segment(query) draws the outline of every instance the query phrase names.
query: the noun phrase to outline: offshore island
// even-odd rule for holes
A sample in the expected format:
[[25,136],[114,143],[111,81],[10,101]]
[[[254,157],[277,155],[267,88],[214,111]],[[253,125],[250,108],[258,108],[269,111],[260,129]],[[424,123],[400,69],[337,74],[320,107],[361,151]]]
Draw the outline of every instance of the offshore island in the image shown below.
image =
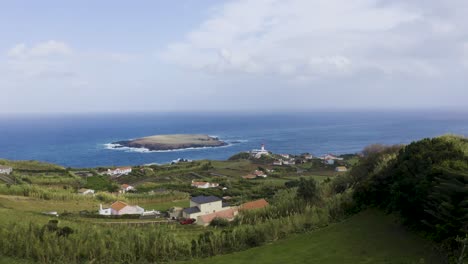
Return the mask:
[[214,147],[224,146],[228,144],[227,143],[218,139],[217,137],[213,137],[208,135],[200,134],[170,134],[166,135],[156,135],[130,140],[120,141],[111,143],[113,144],[120,145],[118,147],[144,148],[148,149],[152,151],[159,150],[173,150],[191,148]]

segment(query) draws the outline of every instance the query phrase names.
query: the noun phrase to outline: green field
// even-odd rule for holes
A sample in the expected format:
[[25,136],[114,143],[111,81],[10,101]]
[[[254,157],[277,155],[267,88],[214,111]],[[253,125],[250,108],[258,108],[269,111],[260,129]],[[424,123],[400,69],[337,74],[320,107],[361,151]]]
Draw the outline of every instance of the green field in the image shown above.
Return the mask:
[[329,264],[344,263],[349,264],[358,263],[381,264],[426,263],[444,263],[440,257],[436,255],[427,242],[416,235],[406,230],[395,222],[394,218],[376,210],[369,210],[356,215],[345,221],[328,227],[304,234],[295,235],[283,240],[270,244],[240,252],[190,262],[194,263],[204,263],[208,264],[223,263],[306,263]]

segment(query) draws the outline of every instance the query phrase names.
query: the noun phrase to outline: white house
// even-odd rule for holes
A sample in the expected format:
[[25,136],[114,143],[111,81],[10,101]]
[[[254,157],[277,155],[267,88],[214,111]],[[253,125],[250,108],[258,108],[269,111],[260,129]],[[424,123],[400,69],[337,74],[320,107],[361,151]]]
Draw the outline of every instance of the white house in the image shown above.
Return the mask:
[[99,215],[111,215],[111,208],[103,208],[102,204],[100,204]]
[[346,172],[347,170],[348,169],[344,166],[337,166],[335,169],[336,172]]
[[136,189],[132,186],[127,184],[122,184],[121,187],[121,191],[122,193],[126,193],[126,192],[135,190]]
[[191,198],[190,203],[190,207],[183,210],[182,216],[186,218],[190,218],[197,219],[198,216],[205,215],[225,210],[229,209],[231,207],[223,207],[222,199],[215,196],[197,196]]
[[333,165],[334,164],[336,160],[343,160],[343,158],[337,157],[331,154],[327,154],[322,157],[319,158],[325,161],[323,162],[330,165]]
[[107,170],[106,174],[113,176],[115,176],[126,175],[132,172],[132,168],[130,167],[120,167],[122,168],[117,168],[113,170],[109,169]]
[[12,167],[11,167],[0,165],[0,174],[9,174],[13,171]]
[[192,180],[191,186],[193,187],[205,189],[210,188],[214,188],[219,186],[219,183],[202,182],[197,182]]
[[99,213],[101,215],[120,215],[133,214],[137,214],[141,215],[144,213],[144,209],[138,206],[131,206],[121,201],[118,201],[113,203],[110,207],[111,208],[103,208],[101,203]]
[[283,165],[283,161],[281,160],[275,160],[273,163],[273,165],[278,166],[282,166]]
[[284,158],[289,159],[290,157],[290,155],[288,154],[278,154]]
[[267,177],[267,173],[266,175],[263,171],[259,170],[255,170],[254,175],[255,173],[256,177],[260,177],[265,178]]
[[78,193],[81,195],[91,195],[95,193],[95,191],[91,189],[82,188],[78,190]]
[[251,156],[252,154],[255,158],[259,158],[263,155],[269,155],[269,152],[265,149],[265,145],[263,143],[261,146],[261,149],[255,149],[251,151],[250,150]]

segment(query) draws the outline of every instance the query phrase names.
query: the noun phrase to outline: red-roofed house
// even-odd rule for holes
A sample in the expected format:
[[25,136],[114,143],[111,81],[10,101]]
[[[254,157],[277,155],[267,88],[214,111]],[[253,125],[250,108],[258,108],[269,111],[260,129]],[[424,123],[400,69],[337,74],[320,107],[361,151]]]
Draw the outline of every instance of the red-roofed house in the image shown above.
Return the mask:
[[192,181],[191,186],[193,187],[206,189],[207,188],[214,188],[219,186],[219,184],[217,183],[204,182],[200,182]]
[[101,215],[116,215],[135,214],[143,214],[144,210],[144,209],[138,206],[131,206],[121,201],[116,201],[109,207],[111,208],[103,208],[101,203],[99,213]]
[[136,190],[135,189],[133,186],[126,184],[122,184],[121,187],[121,192],[125,193],[132,190]]
[[266,178],[267,176],[263,171],[259,170],[255,170],[254,174],[258,177],[261,177]]

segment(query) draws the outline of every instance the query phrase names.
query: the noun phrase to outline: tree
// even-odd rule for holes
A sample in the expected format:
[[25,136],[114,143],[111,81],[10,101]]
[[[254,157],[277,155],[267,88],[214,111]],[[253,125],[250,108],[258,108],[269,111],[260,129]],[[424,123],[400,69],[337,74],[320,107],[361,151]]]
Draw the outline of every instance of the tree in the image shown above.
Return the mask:
[[297,193],[297,196],[307,202],[314,202],[318,201],[320,196],[316,181],[312,178],[308,179],[307,180],[301,177],[299,181]]

